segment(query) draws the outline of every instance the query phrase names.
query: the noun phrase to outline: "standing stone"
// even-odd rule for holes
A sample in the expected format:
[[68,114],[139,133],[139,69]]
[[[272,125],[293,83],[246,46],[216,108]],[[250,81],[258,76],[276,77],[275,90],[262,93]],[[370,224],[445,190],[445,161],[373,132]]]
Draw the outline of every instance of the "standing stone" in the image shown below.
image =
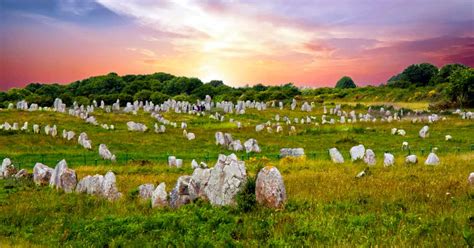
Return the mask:
[[389,166],[393,166],[395,162],[394,156],[392,154],[388,153],[384,153],[384,166],[388,167]]
[[116,186],[116,178],[114,173],[110,171],[106,173],[105,177],[104,175],[103,189],[102,187],[103,192],[102,192],[104,197],[110,200],[115,200],[121,198],[122,195],[118,190]]
[[191,178],[191,176],[182,176],[180,177],[179,177],[175,186],[171,192],[170,193],[170,206],[173,208],[177,208],[181,206],[192,202],[193,200],[197,198],[197,194],[193,188],[189,186]]
[[337,148],[332,148],[330,149],[329,150],[329,154],[333,163],[344,163],[344,159],[341,153],[339,152]]
[[164,207],[168,205],[166,188],[166,184],[163,182],[159,184],[153,192],[151,197],[152,207],[153,208],[160,207]]
[[36,163],[33,169],[33,178],[34,182],[38,185],[45,185],[49,184],[50,179],[53,172],[53,169],[45,165],[40,163]]
[[424,139],[425,138],[429,136],[428,130],[429,132],[429,128],[428,126],[424,126],[419,132],[419,136]]
[[191,177],[190,183],[195,191],[197,196],[202,198],[207,200],[207,196],[205,195],[204,188],[207,187],[209,181],[211,170],[212,169],[202,168],[198,168],[196,169],[195,169]]
[[365,150],[364,161],[367,165],[372,166],[376,164],[376,161],[375,154],[372,149],[368,149],[366,151]]
[[176,167],[177,163],[176,162],[176,157],[174,156],[169,156],[168,159],[168,165],[171,167]]
[[412,155],[408,155],[405,159],[405,163],[410,164],[416,164],[418,161],[417,156],[413,154]]
[[431,152],[428,156],[425,162],[425,165],[437,165],[441,162],[440,161],[438,157],[435,153]]
[[73,192],[77,184],[77,177],[75,171],[71,169],[67,168],[63,170],[59,177],[59,187],[56,187],[63,189],[66,193],[70,193]]
[[204,192],[212,205],[224,206],[225,205],[235,205],[235,197],[239,191],[240,191],[247,179],[245,164],[245,162],[237,160],[237,156],[234,154],[228,155],[230,156],[219,155],[219,159],[215,166],[211,169],[208,183],[204,190]]
[[273,208],[282,208],[287,200],[286,191],[282,176],[276,167],[268,166],[262,169],[258,174],[256,182],[256,196],[257,202],[265,206]]
[[244,146],[246,150],[247,153],[254,152],[259,153],[261,151],[259,146],[257,140],[253,139],[250,139],[244,142]]
[[193,159],[191,163],[192,170],[193,169],[199,168],[199,165],[195,159]]
[[352,147],[350,150],[351,160],[353,161],[361,159],[363,159],[365,152],[365,148],[361,143],[360,145]]
[[66,161],[63,159],[58,163],[52,173],[49,184],[54,188],[58,189],[60,186],[60,177],[63,171],[68,168],[67,165]]
[[468,181],[471,186],[474,186],[474,172],[471,172],[468,178]]
[[1,177],[5,178],[10,177],[15,175],[17,171],[15,167],[13,166],[11,161],[9,158],[5,158],[2,163],[2,165],[0,169],[0,177]]
[[139,193],[140,198],[145,199],[150,199],[152,196],[153,192],[155,189],[155,185],[153,184],[143,184],[138,187]]

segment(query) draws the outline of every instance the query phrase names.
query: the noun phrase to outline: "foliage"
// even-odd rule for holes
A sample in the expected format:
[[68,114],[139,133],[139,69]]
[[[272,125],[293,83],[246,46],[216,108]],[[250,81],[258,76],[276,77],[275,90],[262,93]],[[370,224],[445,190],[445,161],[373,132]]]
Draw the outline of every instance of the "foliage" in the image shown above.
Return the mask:
[[448,94],[452,101],[458,103],[460,107],[465,106],[471,107],[474,106],[474,69],[470,68],[460,69],[453,72],[449,79],[450,83],[451,83]]
[[351,78],[347,76],[344,76],[338,81],[335,87],[336,88],[342,89],[349,88],[355,88],[357,87]]

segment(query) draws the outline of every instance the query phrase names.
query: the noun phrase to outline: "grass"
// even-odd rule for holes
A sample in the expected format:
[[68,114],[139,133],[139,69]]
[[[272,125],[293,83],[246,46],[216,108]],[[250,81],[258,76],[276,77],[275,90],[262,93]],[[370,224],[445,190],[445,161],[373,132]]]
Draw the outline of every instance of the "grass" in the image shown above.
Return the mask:
[[[0,123],[28,121],[32,124],[57,124],[61,133],[63,128],[77,132],[86,131],[93,142],[94,151],[85,151],[74,142],[28,133],[0,132],[0,158],[7,156],[31,171],[34,163],[43,159],[52,167],[59,158],[66,158],[80,177],[113,170],[116,174],[119,189],[125,197],[115,203],[93,196],[78,194],[65,194],[46,187],[39,187],[26,180],[0,179],[0,246],[65,246],[80,247],[191,246],[195,247],[272,246],[387,246],[464,247],[474,245],[474,188],[467,184],[467,175],[473,171],[474,154],[469,148],[474,142],[473,123],[448,115],[448,120],[430,124],[430,137],[423,140],[418,137],[418,130],[425,124],[408,122],[339,124],[321,126],[296,124],[297,135],[260,133],[255,132],[255,125],[266,122],[277,113],[300,118],[308,114],[298,111],[269,109],[265,113],[247,109],[247,115],[226,117],[241,121],[245,128],[239,130],[227,122],[222,123],[208,118],[166,113],[165,118],[176,121],[187,120],[189,131],[196,133],[196,141],[186,141],[182,135],[182,129],[167,127],[166,134],[142,133],[129,133],[124,124],[130,120],[146,123],[151,128],[154,122],[148,115],[140,112],[137,116],[125,114],[109,114],[98,111],[95,115],[100,123],[116,124],[117,131],[108,131],[85,123],[74,117],[59,113],[0,111]],[[213,207],[202,201],[177,209],[152,209],[150,203],[136,198],[132,194],[140,184],[165,182],[169,192],[179,176],[191,174],[190,162],[193,157],[200,161],[209,155],[209,164],[213,166],[217,153],[231,153],[214,144],[215,131],[229,132],[238,139],[256,138],[264,152],[247,157],[242,153],[238,153],[239,157],[245,156],[249,176],[255,176],[259,168],[268,165],[276,166],[283,175],[288,195],[288,202],[285,209],[277,211],[260,207]],[[377,165],[371,169],[371,175],[357,180],[354,176],[366,167],[364,163],[347,161],[340,165],[330,163],[326,149],[337,146],[348,161],[348,149],[359,142],[374,150],[377,156]],[[119,164],[95,162],[97,145],[104,142],[119,158]],[[287,158],[278,160],[276,155],[281,147],[304,147],[307,157],[300,159]],[[420,155],[420,165],[405,165],[403,159],[407,152],[400,149],[402,141],[409,141],[412,151]],[[438,146],[441,165],[426,167],[423,163],[430,146]],[[186,159],[184,168],[169,168],[166,164],[167,153]],[[386,150],[396,154],[396,166],[388,168],[383,167],[382,154]],[[407,137],[392,136],[389,131],[393,126],[407,130]],[[320,119],[322,108],[318,107],[311,113]],[[443,140],[446,133],[455,137],[451,142]],[[85,154],[87,162],[82,162]],[[123,159],[128,155],[128,163]]]

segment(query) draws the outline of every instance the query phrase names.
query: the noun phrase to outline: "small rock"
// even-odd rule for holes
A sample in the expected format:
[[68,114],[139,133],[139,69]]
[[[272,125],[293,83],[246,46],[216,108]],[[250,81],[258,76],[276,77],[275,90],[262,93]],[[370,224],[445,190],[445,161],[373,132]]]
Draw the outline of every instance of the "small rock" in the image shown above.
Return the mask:
[[155,189],[155,185],[151,184],[143,184],[138,187],[139,191],[139,194],[140,198],[145,199],[150,199],[152,196],[153,192]]
[[437,165],[441,162],[440,161],[438,157],[435,153],[431,152],[428,156],[425,162],[425,165]]

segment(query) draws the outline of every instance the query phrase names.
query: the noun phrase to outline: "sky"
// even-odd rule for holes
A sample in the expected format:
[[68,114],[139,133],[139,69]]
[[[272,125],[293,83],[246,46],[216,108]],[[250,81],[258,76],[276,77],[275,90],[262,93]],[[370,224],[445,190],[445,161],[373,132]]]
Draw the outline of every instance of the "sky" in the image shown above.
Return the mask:
[[214,79],[222,80],[231,87],[256,84],[277,85],[292,82],[299,86],[332,86],[344,75],[351,76],[358,85],[376,85],[382,83],[411,64],[427,62],[440,66],[450,63],[462,63],[474,67],[474,0],[301,0],[203,0],[199,1],[185,0],[165,1],[147,0],[0,0],[0,90],[23,86],[31,82],[54,83],[66,83],[115,71],[120,75],[165,72],[180,76],[197,77],[206,82]]

